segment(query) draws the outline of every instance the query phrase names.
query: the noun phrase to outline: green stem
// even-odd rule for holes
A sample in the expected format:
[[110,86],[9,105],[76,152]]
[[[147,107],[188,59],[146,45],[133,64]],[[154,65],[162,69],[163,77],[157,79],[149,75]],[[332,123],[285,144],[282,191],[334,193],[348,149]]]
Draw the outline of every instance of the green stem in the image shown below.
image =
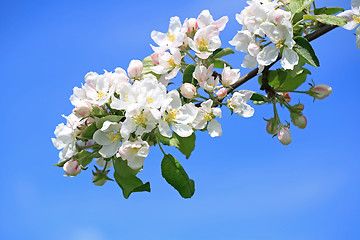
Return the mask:
[[181,47],[182,50],[196,63],[197,63],[196,59],[192,56],[188,50],[183,47]]
[[275,89],[276,92],[288,92],[299,93],[303,93],[308,94],[308,91],[302,91],[288,90],[279,90]]
[[156,135],[155,136],[155,137],[159,146],[161,150],[164,155],[167,155],[163,149],[161,145],[159,140],[158,139]]

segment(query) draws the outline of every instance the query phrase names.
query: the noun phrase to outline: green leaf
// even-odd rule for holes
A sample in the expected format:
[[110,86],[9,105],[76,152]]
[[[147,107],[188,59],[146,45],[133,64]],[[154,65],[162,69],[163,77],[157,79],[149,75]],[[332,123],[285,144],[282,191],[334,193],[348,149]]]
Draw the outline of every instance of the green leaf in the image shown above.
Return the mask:
[[348,21],[344,18],[336,16],[330,15],[320,14],[322,15],[304,15],[304,20],[315,20],[325,24],[331,25],[344,26],[347,22]]
[[254,92],[252,95],[251,99],[249,100],[256,101],[261,101],[265,102],[263,101],[268,101],[268,98],[265,96],[261,94],[257,93]]
[[294,38],[296,44],[293,48],[294,51],[300,56],[304,58],[307,63],[315,67],[319,67],[320,65],[319,61],[316,55],[314,50],[308,40],[302,37],[299,36]]
[[219,48],[220,49],[216,49],[220,51],[216,51],[213,53],[213,57],[211,58],[218,59],[222,58],[222,57],[230,54],[234,54],[234,53],[233,49],[229,48],[223,48],[225,49]]
[[343,12],[344,10],[343,8],[335,7],[325,7],[321,8],[318,8],[314,10],[314,14],[317,15],[323,14],[327,15],[331,15],[335,14],[339,12]]
[[194,85],[195,87],[197,83],[197,80],[193,77],[193,73],[195,70],[196,66],[194,65],[188,65],[185,70],[183,76],[183,83],[190,83]]
[[292,13],[299,13],[309,6],[310,6],[311,3],[315,1],[313,0],[291,0],[289,6],[290,9]]
[[114,169],[115,167],[114,177],[116,181],[121,188],[123,192],[123,195],[127,200],[132,192],[141,192],[145,191],[150,192],[150,183],[148,182],[144,184],[143,183],[140,179],[136,177],[136,175],[138,171],[131,169],[127,164],[127,162],[119,158],[115,158],[117,159],[114,159]]
[[90,152],[83,150],[77,154],[77,158],[80,162],[83,167],[85,167],[89,164],[90,164],[94,157],[91,152]]
[[218,58],[214,59],[210,62],[214,64],[214,68],[224,68],[224,63],[227,67],[228,66],[232,68],[229,63],[222,59]]
[[152,73],[150,72],[152,72],[151,67],[156,66],[153,62],[151,56],[147,56],[149,57],[144,58],[142,62],[143,64],[143,69],[142,74]]
[[98,128],[97,127],[96,123],[93,123],[87,127],[83,132],[81,135],[82,138],[91,139],[92,139],[93,135]]
[[195,142],[196,138],[195,133],[188,137],[181,137],[175,133],[172,134],[178,139],[179,145],[177,148],[185,155],[187,159],[189,158],[191,154],[195,147]]
[[195,191],[194,181],[188,177],[188,176],[184,169],[181,165],[172,155],[169,154],[165,155],[161,163],[161,167],[162,175],[168,183],[176,189],[180,194],[183,198],[191,198],[193,195]]
[[309,70],[304,68],[299,72],[297,72],[297,73],[293,78],[291,72],[289,75],[288,73],[288,78],[280,85],[278,89],[281,90],[287,90],[289,91],[297,89],[300,86],[306,81],[308,73],[309,74],[311,74]]
[[114,115],[108,115],[104,117],[99,119],[96,123],[96,127],[99,129],[101,129],[103,125],[104,122],[106,121],[115,122],[119,122],[123,117],[124,116]]

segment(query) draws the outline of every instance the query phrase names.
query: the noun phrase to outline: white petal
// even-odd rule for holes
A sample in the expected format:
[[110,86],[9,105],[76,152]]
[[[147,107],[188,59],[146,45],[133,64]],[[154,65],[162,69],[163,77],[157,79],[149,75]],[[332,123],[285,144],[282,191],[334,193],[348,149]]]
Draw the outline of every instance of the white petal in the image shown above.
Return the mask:
[[257,58],[257,62],[262,65],[267,66],[276,61],[277,58],[279,53],[278,48],[271,46],[267,46],[269,47],[265,47],[258,55]]
[[108,135],[109,134],[101,131],[102,130],[98,130],[94,133],[93,138],[94,140],[97,144],[102,145],[106,145],[110,144],[110,140]]
[[254,110],[250,105],[243,103],[245,104],[243,104],[239,107],[235,109],[234,108],[234,112],[243,117],[247,118],[253,116],[254,112]]
[[353,12],[357,15],[359,15],[360,13],[360,0],[351,0],[351,4]]
[[351,30],[355,29],[358,24],[358,23],[355,22],[353,18],[354,14],[355,13],[351,10],[346,10],[348,11],[345,11],[337,15],[337,16],[342,17],[348,20],[347,24],[346,24],[342,27],[347,30]]
[[161,119],[159,122],[159,130],[160,134],[166,137],[171,138],[172,136],[172,132],[169,126],[165,121]]
[[129,167],[133,169],[138,169],[142,167],[144,163],[145,158],[144,157],[136,156],[136,157],[128,159],[127,162]]
[[257,66],[257,62],[256,58],[248,54],[248,55],[245,56],[243,62],[241,66],[245,68],[249,68],[251,69],[256,67]]
[[193,129],[189,125],[183,124],[173,124],[172,127],[173,131],[176,133],[181,137],[188,137],[193,133]]
[[285,69],[289,69],[293,70],[294,66],[298,64],[299,58],[299,57],[296,52],[291,49],[285,47],[283,51],[281,62],[282,67]]
[[222,116],[222,112],[220,108],[212,108],[212,113],[216,116],[214,117],[218,117],[221,118]]
[[210,121],[208,125],[207,129],[211,137],[217,137],[222,135],[222,130],[221,125],[217,122],[218,121],[214,119]]
[[116,154],[120,147],[120,141],[115,142],[108,145],[103,146],[99,151],[99,152],[104,158],[108,158],[114,156]]

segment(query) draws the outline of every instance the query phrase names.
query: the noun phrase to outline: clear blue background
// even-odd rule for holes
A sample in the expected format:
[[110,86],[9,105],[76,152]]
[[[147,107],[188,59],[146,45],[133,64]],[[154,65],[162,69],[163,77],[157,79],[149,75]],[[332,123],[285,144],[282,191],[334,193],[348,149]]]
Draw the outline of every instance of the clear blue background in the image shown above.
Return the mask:
[[[64,178],[62,169],[52,166],[58,162],[58,152],[52,145],[50,139],[57,124],[64,121],[60,114],[69,114],[73,108],[68,100],[74,86],[80,86],[86,73],[90,71],[114,70],[117,66],[126,69],[130,60],[143,58],[151,54],[151,30],[167,31],[170,16],[179,16],[182,21],[187,17],[196,17],[204,9],[209,9],[216,20],[225,14],[231,19],[221,36],[225,48],[241,26],[235,20],[235,14],[240,12],[245,5],[245,1],[92,1],[0,1],[0,36],[1,125],[0,145],[1,155],[0,190],[0,239],[9,240],[35,239],[39,240],[172,239],[313,240],[360,239],[360,221],[359,104],[358,92],[360,88],[359,75],[360,50],[356,49],[354,33],[339,28],[312,43],[321,62],[320,69],[310,68],[312,74],[309,80],[333,86],[333,94],[325,100],[313,102],[306,96],[292,95],[294,104],[301,96],[308,122],[306,130],[291,128],[293,140],[291,146],[283,146],[265,132],[265,121],[261,118],[273,116],[271,106],[256,106],[255,116],[247,120],[224,111],[222,121],[223,137],[213,139],[206,133],[197,133],[197,146],[190,159],[186,159],[174,149],[165,148],[177,157],[197,185],[194,198],[185,200],[162,179],[160,171],[161,153],[157,148],[153,148],[139,176],[145,181],[151,181],[152,193],[135,193],[127,200],[123,199],[121,191],[115,183],[109,182],[103,187],[92,186],[90,170],[74,178]],[[350,9],[350,0],[341,1],[320,1],[320,3]],[[239,68],[244,55],[237,53],[228,59],[235,68]],[[259,87],[254,79],[241,88],[258,91]],[[282,119],[289,120],[288,114],[283,110]],[[243,75],[249,70],[241,69]]]

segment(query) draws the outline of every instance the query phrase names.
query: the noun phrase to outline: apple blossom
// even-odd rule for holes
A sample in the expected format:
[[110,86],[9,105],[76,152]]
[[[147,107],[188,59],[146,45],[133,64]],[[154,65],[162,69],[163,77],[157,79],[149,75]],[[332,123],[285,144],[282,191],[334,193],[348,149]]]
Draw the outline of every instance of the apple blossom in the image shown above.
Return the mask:
[[296,113],[292,113],[291,115],[291,119],[294,125],[300,128],[300,129],[304,129],[305,128],[307,124],[307,120],[305,116],[301,114]]
[[247,103],[250,99],[253,93],[254,92],[242,90],[241,91],[235,92],[231,98],[228,102],[227,106],[240,116],[245,117],[247,118],[252,116],[254,113],[254,109],[249,105]]
[[133,169],[139,169],[143,166],[145,158],[148,156],[149,152],[149,144],[145,141],[141,140],[141,138],[136,139],[138,140],[132,141],[125,141],[122,145],[119,150],[119,154],[122,159],[127,161],[128,166]]
[[171,79],[175,77],[179,71],[181,67],[181,65],[180,67],[182,57],[179,50],[176,48],[172,48],[170,49],[171,55],[168,51],[164,53],[159,56],[159,65],[152,67],[151,68],[152,71],[157,74],[166,74],[165,79]]
[[141,61],[137,60],[132,60],[129,65],[129,66],[127,70],[129,77],[133,79],[137,79],[140,78],[141,75],[143,70],[143,63]]
[[73,159],[68,161],[64,164],[63,169],[66,174],[66,176],[70,177],[78,175],[81,171],[81,167],[78,161]]
[[199,15],[197,19],[197,23],[200,29],[203,28],[204,28],[210,25],[214,25],[220,31],[224,30],[225,27],[227,22],[228,22],[228,18],[229,17],[225,16],[216,21],[213,20],[213,18],[210,13],[209,10],[203,10]]
[[189,83],[184,83],[180,88],[181,94],[186,98],[190,99],[194,98],[197,94],[197,91],[195,86]]
[[106,120],[103,124],[102,128],[96,131],[93,136],[94,141],[98,144],[102,146],[102,147],[99,151],[100,155],[105,158],[109,158],[115,155],[117,152],[120,146],[120,141],[122,137],[120,133],[120,130],[122,126],[122,123],[111,122]]
[[319,99],[320,100],[325,98],[329,96],[332,92],[332,88],[329,86],[324,84],[320,84],[315,86],[309,89],[310,93],[315,99]]
[[290,132],[288,128],[284,126],[281,126],[278,130],[277,134],[278,136],[279,141],[284,145],[288,145],[290,144],[292,140],[290,134]]
[[220,99],[222,99],[226,97],[227,96],[227,92],[226,88],[221,88],[217,91],[216,96]]
[[202,102],[197,115],[192,124],[195,129],[204,129],[207,124],[207,129],[211,137],[215,137],[220,136],[222,135],[222,131],[221,126],[214,118],[217,117],[221,118],[222,114],[221,109],[219,108],[212,108],[213,102],[210,98],[208,101]]
[[230,67],[226,67],[225,63],[224,66],[222,74],[221,83],[226,87],[228,87],[236,82],[240,77],[240,69],[231,69]]
[[196,56],[197,56],[202,59],[206,59],[217,49],[221,46],[221,41],[219,37],[219,31],[216,26],[212,25],[209,25],[197,31],[194,37],[194,40],[187,38],[187,39],[189,43],[189,47],[196,52]]

